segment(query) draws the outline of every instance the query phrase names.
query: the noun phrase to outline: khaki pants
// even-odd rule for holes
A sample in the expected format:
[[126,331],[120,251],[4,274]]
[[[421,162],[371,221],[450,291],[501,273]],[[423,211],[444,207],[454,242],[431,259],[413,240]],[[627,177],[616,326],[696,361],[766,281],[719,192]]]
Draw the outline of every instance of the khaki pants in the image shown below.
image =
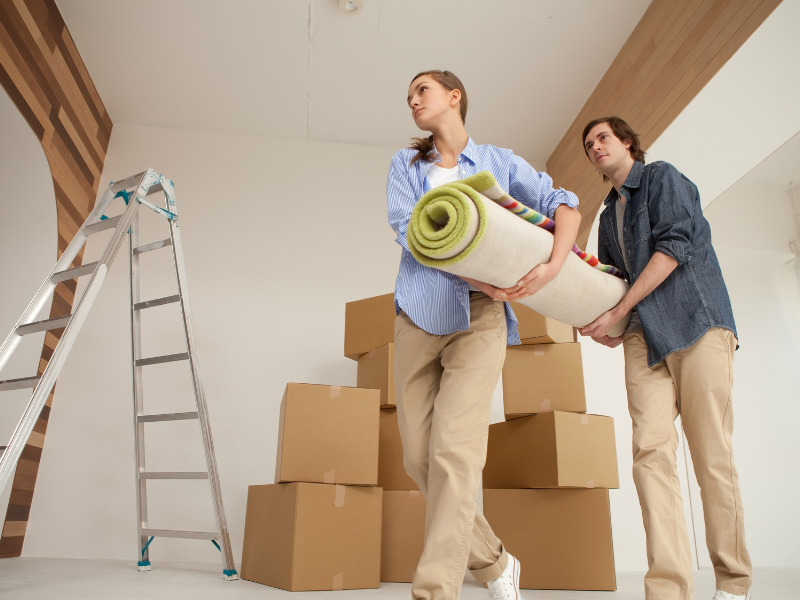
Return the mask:
[[707,546],[715,572],[717,588],[738,595],[745,594],[750,587],[752,570],[744,535],[743,512],[731,443],[733,424],[731,393],[733,378],[732,363],[736,343],[734,334],[726,329],[712,328],[690,347],[673,353],[651,369],[647,367],[647,347],[641,331],[626,335],[624,341],[625,367],[629,409],[633,424],[633,475],[643,513],[649,569],[645,577],[645,599],[692,599],[692,562],[676,464],[677,434],[674,421],[680,413],[700,489],[704,513]]
[[470,293],[471,322],[469,330],[448,335],[432,335],[417,327],[405,313],[400,313],[395,323],[395,380],[399,430],[403,443],[405,468],[427,499],[425,546],[412,584],[412,597],[416,600],[455,600],[459,596],[465,568],[469,568],[478,581],[484,582],[499,578],[507,563],[507,553],[475,504],[486,456],[491,402],[505,357],[507,330],[503,303],[494,301],[483,294]]

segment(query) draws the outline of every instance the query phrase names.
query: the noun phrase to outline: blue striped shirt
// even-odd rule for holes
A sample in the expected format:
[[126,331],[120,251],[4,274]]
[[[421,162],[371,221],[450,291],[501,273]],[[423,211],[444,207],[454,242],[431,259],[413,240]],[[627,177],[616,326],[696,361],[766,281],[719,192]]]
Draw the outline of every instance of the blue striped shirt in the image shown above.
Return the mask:
[[[396,241],[403,248],[395,290],[396,312],[403,310],[417,326],[431,334],[445,335],[470,329],[469,285],[463,280],[452,274],[422,265],[410,254],[406,237],[411,213],[418,199],[431,188],[427,173],[433,163],[420,160],[410,166],[410,161],[417,151],[407,148],[399,151],[393,156],[387,182],[388,220],[397,237]],[[457,160],[462,179],[488,169],[493,174],[502,188],[518,201],[552,219],[560,203],[576,208],[579,200],[573,193],[552,187],[552,180],[546,173],[539,173],[529,164],[510,150],[488,145],[476,145],[471,138]],[[518,322],[509,304],[504,303],[508,330],[508,345],[519,345]]]

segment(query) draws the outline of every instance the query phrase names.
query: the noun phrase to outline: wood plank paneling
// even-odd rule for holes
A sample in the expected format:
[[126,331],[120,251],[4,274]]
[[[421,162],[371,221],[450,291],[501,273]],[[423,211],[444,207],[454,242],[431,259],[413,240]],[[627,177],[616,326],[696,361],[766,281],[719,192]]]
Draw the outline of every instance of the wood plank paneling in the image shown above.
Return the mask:
[[[95,201],[112,128],[112,122],[68,31],[54,0],[0,0],[0,83],[41,142],[51,170],[55,194],[58,224],[58,257],[62,254],[92,209]],[[18,463],[0,540],[0,558],[20,556],[22,549],[53,398],[51,392]],[[76,286],[75,280],[57,284],[50,313],[51,318],[71,314]],[[42,375],[64,328],[46,332],[38,370]],[[79,266],[83,255],[82,250],[72,265]]]
[[641,137],[645,150],[654,142],[779,4],[782,0],[654,0],[547,162],[547,171],[557,185],[575,192],[580,199],[580,211],[583,218],[578,237],[578,246],[585,247],[594,220],[610,187],[593,167],[583,149],[581,135],[585,124],[598,117],[617,115],[626,120]]

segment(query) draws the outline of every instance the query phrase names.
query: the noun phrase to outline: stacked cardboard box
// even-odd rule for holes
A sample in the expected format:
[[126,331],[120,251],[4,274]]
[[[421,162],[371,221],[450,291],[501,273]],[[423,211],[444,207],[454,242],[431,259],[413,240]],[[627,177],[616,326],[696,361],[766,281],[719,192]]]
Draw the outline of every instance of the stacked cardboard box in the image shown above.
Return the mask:
[[381,398],[378,475],[378,484],[383,490],[383,512],[380,579],[385,582],[412,582],[424,545],[426,502],[415,483],[406,473],[403,462],[403,449],[398,427],[394,388],[394,329],[395,313],[393,293],[346,304],[345,344],[344,355],[358,361],[357,387],[379,389]]
[[521,561],[521,587],[537,589],[616,590],[608,489],[619,487],[613,421],[610,417],[587,414],[580,345],[572,328],[544,317],[521,305],[514,303],[513,308],[520,323],[521,346],[508,347],[503,372],[503,390],[505,421],[490,426],[487,459],[483,474],[484,514],[507,550]]
[[378,447],[380,390],[289,383],[281,403],[278,445],[274,484],[249,486],[241,574],[244,579],[292,591],[379,588],[382,514],[382,491],[378,484]]

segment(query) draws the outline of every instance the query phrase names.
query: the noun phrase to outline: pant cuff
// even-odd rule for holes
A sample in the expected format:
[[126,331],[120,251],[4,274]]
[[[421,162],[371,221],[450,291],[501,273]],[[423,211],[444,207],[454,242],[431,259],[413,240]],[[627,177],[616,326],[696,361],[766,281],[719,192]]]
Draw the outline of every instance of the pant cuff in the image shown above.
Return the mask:
[[750,585],[746,586],[738,586],[723,582],[717,582],[716,587],[718,589],[734,595],[746,595],[749,589]]
[[504,571],[508,563],[508,554],[503,546],[500,556],[494,564],[480,569],[470,569],[470,572],[477,582],[484,583],[498,579]]

